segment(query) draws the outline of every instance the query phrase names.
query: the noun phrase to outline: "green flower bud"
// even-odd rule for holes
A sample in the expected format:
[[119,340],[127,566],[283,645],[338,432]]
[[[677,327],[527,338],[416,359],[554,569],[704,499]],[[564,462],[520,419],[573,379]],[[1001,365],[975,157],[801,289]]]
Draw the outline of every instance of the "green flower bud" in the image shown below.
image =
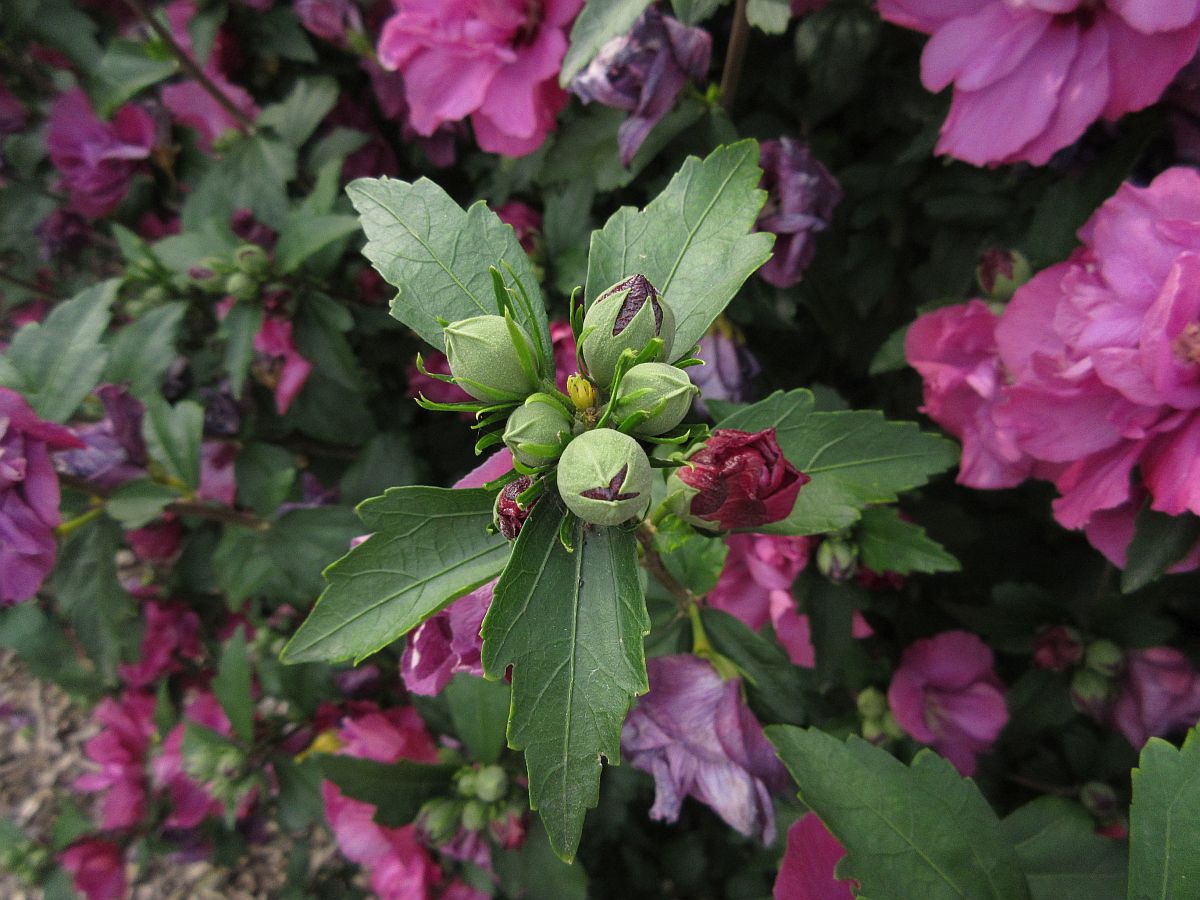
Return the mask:
[[684,371],[664,363],[646,363],[634,367],[625,374],[614,400],[614,411],[618,422],[637,412],[645,412],[649,418],[631,430],[636,435],[654,436],[662,434],[676,427],[688,413],[694,397],[700,392]]
[[524,346],[517,350],[504,317],[495,315],[481,315],[452,323],[444,329],[445,348],[451,372],[462,389],[477,399],[487,401],[524,399],[536,389],[536,382],[522,364],[522,354],[532,361],[534,352],[528,337],[517,329]]
[[446,798],[436,798],[428,801],[421,807],[417,819],[417,825],[433,844],[440,844],[449,840],[457,833],[461,812],[460,802]]
[[258,283],[244,272],[236,271],[227,277],[224,284],[225,291],[236,298],[244,300],[253,299],[258,294]]
[[461,816],[462,827],[469,831],[479,831],[487,825],[488,818],[486,808],[479,800],[470,800],[464,805]]
[[573,419],[560,404],[544,394],[534,394],[527,399],[525,404],[514,409],[509,418],[503,437],[505,443],[518,461],[527,466],[535,468],[552,464],[560,455],[571,439]]
[[466,770],[458,777],[456,785],[457,792],[464,797],[474,796],[476,790],[475,786],[476,770]]
[[1124,662],[1124,653],[1114,642],[1107,640],[1097,640],[1088,645],[1085,651],[1085,659],[1087,667],[1105,676],[1114,677],[1121,672]]
[[888,704],[885,695],[875,687],[865,689],[858,694],[856,701],[858,712],[865,720],[880,720],[888,710]]
[[192,284],[210,293],[221,293],[224,288],[224,276],[228,271],[227,262],[217,257],[208,257],[188,270],[188,277]]
[[477,774],[475,782],[475,794],[478,799],[486,803],[492,803],[500,800],[506,795],[508,787],[508,781],[506,773],[501,767],[494,765],[482,767]]
[[598,525],[617,525],[645,513],[651,499],[652,473],[645,453],[635,439],[612,429],[603,428],[582,433],[569,444],[560,459],[558,469],[558,489],[568,508],[586,522]]
[[837,582],[849,581],[857,573],[859,562],[859,549],[856,544],[836,536],[832,536],[825,539],[817,549],[817,565],[820,572],[832,581]]
[[576,409],[583,411],[596,407],[598,400],[597,391],[590,381],[583,375],[576,373],[568,376],[566,388],[568,395]]
[[234,264],[241,272],[257,280],[262,280],[267,274],[269,267],[269,259],[264,249],[256,244],[246,244],[239,247],[234,253]]
[[618,283],[598,296],[586,313],[582,333],[582,352],[590,377],[606,389],[613,380],[618,359],[627,348],[639,353],[656,337],[663,339],[663,349],[658,359],[669,359],[674,336],[674,318],[670,309],[647,279],[639,274]]

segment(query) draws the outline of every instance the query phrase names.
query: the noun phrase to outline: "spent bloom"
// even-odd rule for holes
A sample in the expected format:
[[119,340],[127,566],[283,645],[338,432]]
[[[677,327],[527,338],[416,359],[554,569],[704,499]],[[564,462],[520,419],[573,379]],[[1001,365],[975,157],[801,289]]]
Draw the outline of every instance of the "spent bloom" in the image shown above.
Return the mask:
[[686,26],[651,5],[641,14],[628,34],[609,39],[589,66],[573,79],[570,89],[585,103],[598,102],[605,106],[628,111],[629,115],[619,127],[617,137],[621,163],[628,166],[639,148],[659,121],[670,111],[678,95],[690,81],[700,81],[706,78],[711,60],[711,37],[704,28]]
[[119,699],[106,698],[93,710],[92,718],[104,729],[85,743],[85,753],[89,761],[98,766],[99,770],[86,773],[75,782],[75,788],[90,792],[104,792],[100,804],[100,826],[105,829],[121,829],[134,827],[144,815],[147,786],[146,759],[151,740],[157,730],[154,721],[155,697],[151,694],[129,691]]
[[700,389],[700,395],[694,402],[695,408],[704,415],[708,412],[704,401],[713,400],[741,403],[751,399],[754,381],[762,369],[759,362],[746,346],[744,340],[728,325],[723,323],[717,325],[702,337],[697,355],[706,364],[690,367],[685,370],[695,386]]
[[788,831],[785,852],[773,889],[773,900],[854,900],[853,882],[836,880],[835,868],[839,860],[846,855],[846,850],[828,830],[815,813],[810,812],[792,825]]
[[916,740],[932,746],[964,775],[974,775],[977,756],[990,748],[1007,722],[1008,714],[1003,687],[994,671],[992,650],[977,636],[964,631],[950,631],[914,643],[905,649],[888,691],[888,702],[898,724]]
[[1132,651],[1126,655],[1124,674],[1120,682],[1119,692],[1111,713],[1111,723],[1138,749],[1152,736],[1165,736],[1195,726],[1200,719],[1200,675],[1187,657],[1175,648],[1162,646]]
[[204,654],[199,636],[200,620],[196,613],[180,602],[150,602],[144,605],[145,624],[139,661],[135,664],[119,664],[118,671],[125,684],[131,688],[148,688],[164,674],[182,671],[184,659],[197,660]]
[[59,855],[58,859],[64,869],[71,873],[75,888],[88,900],[121,900],[126,894],[123,853],[119,846],[111,842],[96,838],[87,838],[73,844]]
[[1152,0],[974,0],[880,0],[880,13],[888,21],[932,35],[922,54],[921,77],[926,88],[935,92],[954,85],[950,114],[942,127],[937,151],[979,165],[1026,161],[1043,166],[1057,151],[1075,142],[1099,117],[1110,121],[1154,103],[1194,54],[1200,41],[1200,9],[1194,2],[1156,2]]
[[114,114],[111,122],[101,121],[94,113],[86,96],[81,89],[75,88],[61,95],[51,107],[46,140],[51,161],[60,173],[62,186],[69,192],[73,209],[90,218],[99,218],[113,211],[126,196],[131,180],[149,156],[155,144],[156,128],[151,116],[135,104],[122,105]]
[[622,736],[622,752],[633,766],[654,775],[656,795],[650,818],[671,822],[678,819],[683,799],[689,795],[711,807],[728,825],[742,834],[771,844],[775,833],[772,794],[785,789],[790,781],[761,727],[742,700],[738,680],[724,681],[708,661],[687,654],[652,658],[647,663],[650,692],[642,698],[626,720]]
[[10,389],[0,387],[0,606],[28,599],[35,594],[53,566],[56,555],[54,528],[60,523],[58,478],[49,458],[52,450],[81,447],[79,440],[66,428],[41,420],[21,396]]
[[111,490],[131,480],[144,477],[148,458],[146,446],[141,431],[144,406],[123,387],[109,384],[100,387],[94,392],[104,405],[105,417],[98,422],[79,426],[74,429],[83,446],[67,451],[56,457],[56,466],[61,472],[87,481],[99,488]]
[[840,185],[803,142],[785,137],[761,142],[760,161],[763,171],[762,187],[769,194],[756,223],[757,230],[776,234],[772,258],[758,270],[760,276],[774,287],[785,288],[798,284],[816,252],[815,235],[827,227],[842,196]]
[[485,151],[518,157],[532,152],[543,143],[567,97],[556,81],[568,44],[566,33],[583,0],[397,0],[394,14],[385,22],[378,44],[378,56],[385,69],[402,72],[411,125],[420,136],[431,137],[441,125],[470,117],[478,145]]

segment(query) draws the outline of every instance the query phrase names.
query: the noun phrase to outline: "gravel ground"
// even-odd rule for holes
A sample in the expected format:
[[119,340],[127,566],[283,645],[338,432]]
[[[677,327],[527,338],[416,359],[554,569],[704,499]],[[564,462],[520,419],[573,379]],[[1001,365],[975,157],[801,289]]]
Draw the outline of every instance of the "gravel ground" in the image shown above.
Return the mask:
[[[61,802],[69,797],[86,804],[87,799],[73,792],[70,785],[89,767],[82,746],[97,731],[83,708],[72,704],[68,696],[54,685],[33,679],[11,652],[0,650],[0,816],[16,823],[35,839],[48,840]],[[267,840],[251,846],[236,868],[219,867],[205,861],[180,864],[163,857],[156,858],[139,875],[136,865],[130,864],[127,875],[135,900],[217,900],[247,900],[277,896],[283,891],[287,858],[297,838],[279,833],[271,822],[267,827]],[[310,871],[314,871],[335,858],[337,852],[326,830],[318,826],[302,837],[310,855]],[[0,871],[0,898],[7,900],[32,900],[42,893],[28,888],[13,876]]]

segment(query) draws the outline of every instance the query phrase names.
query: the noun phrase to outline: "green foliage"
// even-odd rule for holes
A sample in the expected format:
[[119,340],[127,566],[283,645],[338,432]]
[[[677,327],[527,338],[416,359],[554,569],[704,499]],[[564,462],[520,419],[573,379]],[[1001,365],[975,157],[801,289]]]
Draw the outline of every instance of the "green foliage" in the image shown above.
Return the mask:
[[698,596],[702,596],[713,590],[718,581],[728,553],[726,541],[698,532],[675,515],[665,516],[658,524],[654,536],[654,547],[670,575]]
[[119,106],[144,89],[169,77],[177,71],[178,63],[174,58],[161,56],[155,53],[148,42],[118,39],[108,45],[92,75],[91,95],[100,115],[107,117]]
[[1016,810],[1002,821],[1001,830],[1015,848],[1028,882],[1033,900],[1118,900],[1125,892],[1128,862],[1125,847],[1121,842],[1097,834],[1093,817],[1078,803],[1058,797],[1042,797]]
[[424,801],[450,793],[455,766],[426,764],[403,760],[393,763],[385,763],[347,756],[323,755],[320,759],[320,767],[323,775],[334,783],[347,797],[368,803],[376,807],[374,818],[377,823],[386,827],[397,827],[412,823]]
[[245,743],[252,741],[254,734],[254,703],[252,691],[252,669],[247,650],[244,626],[236,629],[223,648],[215,677],[212,682],[212,690],[229,720],[235,736]]
[[1192,728],[1180,750],[1160,738],[1151,737],[1142,750],[1138,767],[1133,770],[1133,797],[1130,815],[1130,855],[1128,897],[1132,900],[1181,900],[1195,896],[1200,882],[1200,856],[1195,852],[1200,843],[1200,731]]
[[805,695],[811,679],[809,673],[793,665],[784,649],[778,642],[751,629],[734,616],[711,607],[703,607],[701,614],[707,636],[715,651],[733,662],[743,678],[751,704],[764,723],[779,723],[802,725],[806,723]]
[[759,188],[758,143],[743,141],[717,149],[702,161],[690,156],[664,190],[641,211],[626,206],[618,210],[601,230],[591,233],[586,292],[589,304],[606,288],[634,274],[644,274],[663,296],[675,314],[676,332],[672,357],[685,358],[749,276],[767,260],[775,237],[768,233],[751,231],[767,194]]
[[310,258],[332,244],[356,232],[358,228],[358,220],[354,216],[333,214],[313,217],[300,213],[289,217],[282,230],[275,250],[277,271],[281,274],[289,274],[297,269]]
[[235,468],[239,498],[259,516],[270,517],[288,496],[297,475],[294,456],[283,448],[262,442],[254,442],[243,447],[235,463]]
[[139,528],[159,517],[166,506],[179,499],[179,492],[171,487],[149,479],[138,479],[121,484],[105,499],[105,511],[127,529]]
[[253,357],[253,341],[263,322],[263,309],[258,303],[244,302],[234,302],[219,326],[218,333],[225,338],[224,367],[230,381],[230,389],[235,397],[241,398]]
[[161,395],[147,398],[142,430],[150,455],[163,465],[169,475],[187,488],[194,490],[200,484],[200,459],[204,414],[204,410],[197,402],[188,400],[180,401],[172,406]]
[[371,537],[325,570],[329,582],[310,615],[283,651],[284,662],[361,660],[400,637],[452,601],[497,576],[508,557],[508,544],[501,536],[485,532],[492,520],[493,495],[483,490],[459,490],[424,487],[400,487],[359,505],[360,516]]
[[604,44],[610,39],[627,33],[651,0],[589,0],[573,24],[570,37],[570,46],[562,63],[559,79],[561,85],[566,88],[573,78],[595,58]]
[[786,31],[791,15],[789,0],[748,0],[746,7],[746,15],[748,23],[765,32],[772,34],[781,34]]
[[868,505],[894,502],[899,492],[923,485],[929,477],[954,465],[959,455],[955,444],[940,436],[920,432],[914,423],[887,421],[879,411],[816,412],[812,392],[800,389],[786,393],[776,392],[763,401],[741,409],[719,423],[719,427],[752,431],[775,427],[780,447],[789,461],[813,480],[802,488],[792,514],[782,522],[763,527],[763,531],[787,534],[817,534],[842,529],[857,522]]
[[512,706],[508,731],[509,745],[525,751],[532,808],[539,810],[556,853],[565,860],[573,859],[579,843],[585,810],[597,804],[602,757],[615,764],[619,761],[621,728],[633,696],[648,690],[643,641],[650,628],[636,567],[636,541],[632,533],[611,527],[591,529],[576,520],[568,530],[572,551],[567,551],[558,537],[564,513],[553,497],[546,496],[534,509],[519,536],[482,626],[484,675],[496,680],[512,665]]
[[337,101],[339,90],[338,84],[333,78],[323,76],[298,79],[288,96],[282,102],[265,107],[259,116],[256,124],[260,127],[270,128],[289,145],[298,148],[305,143]]
[[1136,520],[1134,536],[1127,550],[1128,563],[1121,575],[1121,590],[1129,594],[1160,578],[1170,567],[1179,562],[1193,549],[1200,538],[1200,516],[1188,513],[1178,516],[1171,516],[1154,511],[1148,506],[1140,511]]
[[863,511],[855,536],[860,550],[862,564],[877,572],[893,572],[906,575],[916,572],[956,572],[961,568],[957,560],[939,544],[926,536],[924,528],[903,519],[894,507],[872,507]]
[[66,421],[96,384],[107,363],[107,350],[99,342],[111,318],[110,309],[120,282],[110,280],[96,284],[55,308],[43,322],[27,324],[19,330],[0,359],[0,385],[21,392],[40,417],[56,422]]
[[494,863],[503,888],[509,896],[522,897],[528,900],[585,900],[588,896],[588,876],[581,865],[565,863],[556,856],[544,827],[536,819],[530,822],[525,840],[518,852],[494,855]]
[[541,342],[547,359],[551,352],[547,319],[536,276],[511,227],[503,223],[480,201],[464,212],[442,188],[424,177],[412,183],[387,178],[354,180],[346,190],[359,215],[368,240],[364,253],[387,282],[400,289],[392,304],[392,315],[440,350],[444,348],[440,318],[450,322],[482,314],[497,314],[497,309],[489,267],[512,266],[534,305],[532,321],[518,303],[515,316],[532,340]]
[[487,764],[497,762],[506,745],[506,733],[510,702],[510,686],[502,681],[489,681],[460,672],[452,679],[443,692],[453,721],[455,734],[462,740],[472,760]]
[[814,810],[848,852],[837,868],[839,878],[856,880],[863,896],[902,897],[1015,900],[1031,897],[1015,848],[1001,830],[999,821],[974,784],[958,775],[948,761],[925,749],[908,768],[883,750],[853,736],[845,743],[822,731],[779,725],[765,729],[799,788],[801,800]]
[[179,302],[171,302],[150,311],[120,330],[111,343],[111,355],[103,372],[103,382],[129,385],[130,393],[139,398],[148,398],[159,393],[161,378],[177,355],[175,344],[187,305]]

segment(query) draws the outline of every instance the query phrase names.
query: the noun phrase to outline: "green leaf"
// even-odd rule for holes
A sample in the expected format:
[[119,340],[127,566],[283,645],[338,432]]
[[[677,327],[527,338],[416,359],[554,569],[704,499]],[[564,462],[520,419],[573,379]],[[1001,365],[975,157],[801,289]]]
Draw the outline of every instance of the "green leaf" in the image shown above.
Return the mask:
[[506,731],[510,701],[510,686],[502,681],[489,681],[460,672],[447,686],[442,694],[446,699],[457,737],[463,742],[473,760],[486,764],[495,763],[506,745]]
[[1158,737],[1151,737],[1142,749],[1138,767],[1132,771],[1133,796],[1130,814],[1130,864],[1128,894],[1129,900],[1172,900],[1195,897],[1200,883],[1200,855],[1195,851],[1200,845],[1200,731],[1192,728],[1180,750]]
[[31,602],[0,609],[0,647],[16,653],[34,677],[52,681],[73,695],[88,698],[96,698],[106,690],[102,679],[97,678],[94,668],[64,649],[71,646],[71,640],[60,623],[49,617]]
[[701,533],[676,516],[672,515],[664,518],[657,526],[654,536],[654,546],[669,574],[699,597],[715,589],[729,551],[724,539]]
[[86,12],[68,0],[42,0],[37,6],[36,13],[26,24],[30,32],[49,45],[62,51],[85,72],[95,70],[99,65],[103,53],[96,40],[97,24]]
[[537,277],[511,226],[505,225],[480,200],[464,212],[442,188],[424,177],[412,183],[387,178],[355,180],[346,190],[360,216],[368,241],[363,252],[388,283],[400,289],[391,306],[391,315],[413,329],[431,345],[444,350],[440,317],[451,322],[476,315],[497,313],[489,267],[508,263],[518,275],[533,304],[533,321],[518,307],[516,318],[533,340],[541,341],[547,359],[552,358],[547,319]]
[[319,758],[321,771],[347,797],[368,803],[376,807],[374,821],[386,827],[399,827],[413,822],[424,801],[451,793],[454,766],[425,764],[404,760],[394,763],[384,763],[347,756],[326,755]]
[[559,81],[561,86],[567,87],[576,74],[586,67],[596,56],[605,43],[612,38],[627,33],[651,0],[589,0],[576,19],[571,31],[569,48],[563,60]]
[[0,385],[20,391],[41,418],[56,422],[66,421],[97,383],[107,361],[107,349],[99,342],[111,318],[110,310],[120,282],[109,280],[86,289],[71,300],[56,307],[42,323],[28,323],[17,332],[2,358],[6,365],[0,366]]
[[873,376],[904,370],[907,366],[907,359],[905,353],[905,343],[909,326],[905,325],[897,329],[890,334],[876,352],[870,363],[868,373]]
[[161,378],[177,355],[175,342],[187,305],[181,302],[171,302],[151,310],[135,321],[121,328],[111,345],[111,356],[104,371],[102,380],[109,383],[129,385],[131,393],[139,399],[158,394]]
[[1127,552],[1127,564],[1121,576],[1121,589],[1123,593],[1131,593],[1155,581],[1193,549],[1200,538],[1200,517],[1189,513],[1179,516],[1172,516],[1152,510],[1148,506],[1140,511],[1136,519],[1134,535]]
[[126,529],[134,529],[142,527],[160,516],[164,508],[169,504],[180,498],[178,490],[146,478],[128,482],[117,487],[105,502],[106,511]]
[[769,34],[781,34],[785,32],[791,17],[789,0],[748,0],[746,7],[746,17],[749,24]]
[[234,397],[241,397],[253,358],[253,341],[261,327],[263,319],[263,309],[259,304],[248,302],[235,302],[219,325],[218,334],[225,339],[224,367],[230,381],[230,388]]
[[758,142],[748,140],[720,147],[702,161],[690,156],[665,189],[641,211],[622,206],[591,238],[586,293],[589,303],[612,284],[640,272],[662,293],[677,319],[673,357],[686,357],[749,276],[769,258],[774,236],[766,232],[751,232],[767,194],[758,187],[761,176]]
[[483,490],[461,490],[425,487],[399,487],[360,505],[359,514],[371,537],[325,570],[328,584],[309,616],[281,654],[285,662],[360,660],[388,645],[454,600],[498,575],[509,555],[509,544],[500,536],[486,533],[492,521],[494,494]]
[[261,132],[251,136],[236,137],[225,149],[222,157],[208,167],[183,205],[181,216],[184,238],[193,232],[201,232],[214,221],[224,227],[238,208],[249,208],[260,221],[278,230],[286,223],[289,212],[287,185],[296,175],[296,150],[292,145]]
[[506,895],[531,900],[586,900],[588,893],[588,876],[580,864],[566,864],[556,856],[545,829],[538,820],[532,820],[525,839],[519,850],[493,854],[493,862]]
[[355,504],[369,498],[381,495],[390,487],[412,485],[419,482],[424,471],[423,460],[415,454],[409,441],[404,433],[381,432],[370,439],[344,474],[339,485],[340,496],[343,502]]
[[685,24],[694,25],[708,18],[729,0],[670,0],[676,17]]
[[802,725],[807,720],[803,697],[811,679],[809,673],[793,665],[784,649],[777,641],[756,633],[734,616],[711,607],[702,607],[702,621],[709,640],[715,650],[735,663],[743,676],[751,704],[764,722]]
[[1116,900],[1124,895],[1128,868],[1125,848],[1122,843],[1097,834],[1093,818],[1079,803],[1059,797],[1042,797],[1016,810],[1002,821],[1001,830],[1015,848],[1026,876],[1033,900]]
[[1018,900],[1031,897],[1015,850],[1001,830],[999,821],[972,781],[960,777],[949,762],[928,750],[921,751],[909,768],[883,750],[853,736],[845,743],[819,730],[776,725],[765,730],[798,786],[801,799],[815,812],[848,852],[837,868],[839,878],[857,880],[861,896],[972,900]]
[[962,568],[956,559],[938,543],[926,536],[924,528],[901,518],[898,510],[893,507],[873,507],[864,510],[855,537],[860,549],[862,563],[876,572],[894,572],[905,575],[915,572],[957,572]]
[[223,648],[217,672],[212,681],[212,691],[229,720],[234,734],[241,740],[247,743],[252,742],[254,735],[254,705],[251,691],[252,683],[252,671],[247,649],[244,627],[238,627]]
[[97,114],[103,118],[108,118],[115,109],[144,89],[173,75],[178,70],[178,63],[173,57],[163,58],[153,55],[147,42],[122,39],[116,39],[108,45],[94,73],[94,85],[90,92],[95,103]]
[[235,464],[237,487],[237,497],[257,514],[264,517],[270,517],[288,496],[297,474],[295,456],[283,448],[265,443],[255,442],[245,446],[239,454]]
[[743,408],[719,423],[721,427],[755,432],[774,426],[780,446],[789,461],[812,479],[801,490],[792,514],[785,521],[762,527],[761,531],[789,534],[816,534],[842,529],[857,521],[864,506],[894,502],[899,492],[923,485],[930,476],[954,465],[958,457],[957,445],[939,435],[921,433],[915,423],[887,421],[878,411],[815,412],[813,394],[801,388],[787,393],[776,392],[761,402]]
[[307,259],[333,243],[357,231],[359,221],[355,216],[331,214],[314,217],[302,216],[290,216],[281,233],[276,248],[276,268],[279,274],[289,274],[301,266]]
[[650,624],[638,577],[636,540],[632,533],[611,527],[591,528],[576,520],[570,531],[572,553],[558,540],[564,512],[551,496],[544,496],[524,525],[482,626],[484,676],[497,680],[512,665],[512,702],[508,733],[510,747],[525,750],[532,808],[539,810],[556,853],[567,862],[574,857],[580,839],[585,811],[598,803],[602,756],[615,765],[619,761],[621,728],[633,697],[648,690],[643,643]]
[[282,102],[270,105],[263,109],[257,121],[257,126],[271,128],[289,145],[298,148],[306,141],[336,102],[338,94],[338,85],[335,79],[324,76],[298,79],[292,90]]
[[194,401],[181,401],[172,406],[160,396],[146,399],[146,410],[142,430],[151,456],[163,465],[169,474],[191,490],[198,488],[200,473],[200,454],[202,438],[204,412],[202,407]]

